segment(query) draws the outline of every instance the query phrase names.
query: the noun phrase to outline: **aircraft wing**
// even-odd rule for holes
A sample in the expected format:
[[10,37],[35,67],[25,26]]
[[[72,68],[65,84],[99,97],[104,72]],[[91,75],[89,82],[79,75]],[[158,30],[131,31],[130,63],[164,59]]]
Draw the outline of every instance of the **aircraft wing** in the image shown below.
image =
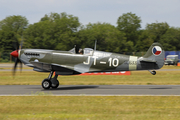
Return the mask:
[[75,69],[71,66],[64,65],[54,64],[53,63],[51,64],[39,62],[35,62],[33,61],[29,63],[31,63],[31,67],[32,66],[35,68],[32,70],[40,72],[50,72],[52,70],[56,72],[56,74],[61,75],[68,75],[81,74],[80,72],[73,70]]
[[51,66],[54,71],[55,69],[56,73],[56,74],[61,75],[70,75],[81,74],[81,72],[77,71],[74,70],[74,67],[66,65],[52,64],[52,66]]

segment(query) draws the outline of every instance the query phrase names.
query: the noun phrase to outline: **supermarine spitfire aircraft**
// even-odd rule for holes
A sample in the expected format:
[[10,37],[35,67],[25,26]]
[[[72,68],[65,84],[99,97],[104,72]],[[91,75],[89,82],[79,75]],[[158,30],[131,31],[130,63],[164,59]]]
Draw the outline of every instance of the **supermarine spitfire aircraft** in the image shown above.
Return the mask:
[[[53,88],[57,88],[59,86],[59,82],[57,79],[58,75],[75,75],[83,73],[100,72],[108,72],[125,71],[146,70],[150,71],[151,74],[154,75],[156,74],[156,69],[160,69],[164,64],[164,58],[165,54],[162,45],[158,43],[153,43],[145,55],[141,57],[124,55],[115,53],[99,51],[95,49],[88,48],[84,48],[83,50],[83,54],[80,54],[76,52],[75,48],[74,48],[69,51],[46,50],[40,49],[21,49],[22,45],[16,50],[11,53],[12,56],[16,58],[16,61],[14,67],[14,73],[15,71],[18,63],[24,64],[30,67],[31,67],[35,68],[32,70],[36,71],[41,72],[48,72],[50,73],[48,77],[42,81],[42,87],[45,89]],[[53,78],[52,77],[54,73],[55,71],[55,74]],[[96,49],[96,44],[95,47]]]

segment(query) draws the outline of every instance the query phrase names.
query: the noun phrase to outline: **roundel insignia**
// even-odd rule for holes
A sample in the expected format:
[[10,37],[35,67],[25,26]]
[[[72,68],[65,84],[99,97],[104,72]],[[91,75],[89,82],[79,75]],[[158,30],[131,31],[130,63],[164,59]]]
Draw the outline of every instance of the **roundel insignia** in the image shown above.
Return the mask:
[[154,46],[152,50],[152,53],[157,56],[161,54],[162,52],[162,50],[160,46]]

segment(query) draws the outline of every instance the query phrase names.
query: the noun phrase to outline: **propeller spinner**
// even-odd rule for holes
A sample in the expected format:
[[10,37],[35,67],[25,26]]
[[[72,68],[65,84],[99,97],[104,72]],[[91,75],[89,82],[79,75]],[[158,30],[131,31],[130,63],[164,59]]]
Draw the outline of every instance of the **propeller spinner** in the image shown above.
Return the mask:
[[16,50],[10,53],[11,55],[12,56],[16,58],[18,58],[18,50]]

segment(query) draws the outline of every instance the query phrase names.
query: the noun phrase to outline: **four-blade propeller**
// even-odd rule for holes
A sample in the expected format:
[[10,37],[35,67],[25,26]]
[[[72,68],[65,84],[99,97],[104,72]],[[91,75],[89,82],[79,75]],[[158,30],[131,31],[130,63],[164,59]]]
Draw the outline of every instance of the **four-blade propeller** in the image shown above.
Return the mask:
[[20,69],[22,72],[22,63],[20,59],[19,58],[19,52],[21,49],[23,44],[23,40],[22,39],[20,46],[18,42],[14,43],[13,44],[13,45],[16,50],[10,53],[12,57],[13,56],[15,59],[15,63],[13,69],[13,76],[14,76],[16,71],[17,65],[19,62],[20,64]]

